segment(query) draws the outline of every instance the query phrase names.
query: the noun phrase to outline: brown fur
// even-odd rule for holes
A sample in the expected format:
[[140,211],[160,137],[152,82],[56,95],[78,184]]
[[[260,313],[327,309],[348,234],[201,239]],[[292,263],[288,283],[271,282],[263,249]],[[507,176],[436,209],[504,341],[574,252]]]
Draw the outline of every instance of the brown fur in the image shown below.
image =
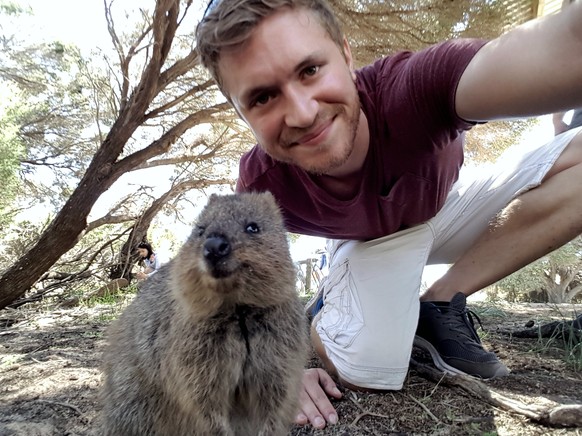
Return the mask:
[[105,353],[103,401],[103,427],[105,435],[238,435],[285,435],[298,409],[298,394],[307,350],[307,329],[302,308],[295,290],[295,270],[291,259],[280,213],[271,194],[242,194],[226,196],[212,196],[199,218],[198,225],[175,259],[146,281],[142,290],[110,330],[109,345]]

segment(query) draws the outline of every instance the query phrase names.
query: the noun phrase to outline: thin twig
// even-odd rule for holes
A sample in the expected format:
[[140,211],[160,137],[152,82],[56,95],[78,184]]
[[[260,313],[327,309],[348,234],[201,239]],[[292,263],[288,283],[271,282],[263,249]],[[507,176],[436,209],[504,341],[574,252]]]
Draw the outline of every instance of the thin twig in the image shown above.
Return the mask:
[[76,406],[66,403],[53,401],[40,399],[37,399],[36,402],[46,403],[47,404],[60,406],[64,407],[69,408],[76,412],[81,416],[83,416],[83,412]]
[[428,407],[418,400],[411,395],[409,393],[409,398],[411,399],[423,409],[435,422],[440,423],[442,422],[428,409]]
[[371,416],[390,419],[390,417],[386,415],[381,414],[368,411],[363,408],[357,401],[355,393],[352,392],[352,395],[347,397],[361,410],[362,410],[362,413],[358,414],[354,420],[352,421],[351,425],[356,425],[360,419],[361,419],[366,416]]

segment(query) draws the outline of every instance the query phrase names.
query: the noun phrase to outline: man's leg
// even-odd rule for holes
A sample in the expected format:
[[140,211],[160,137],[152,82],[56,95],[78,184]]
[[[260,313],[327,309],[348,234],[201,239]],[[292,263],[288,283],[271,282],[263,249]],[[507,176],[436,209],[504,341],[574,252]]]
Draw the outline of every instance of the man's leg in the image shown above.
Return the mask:
[[443,277],[436,281],[422,297],[422,301],[449,301],[457,291],[461,291],[467,296],[503,278],[530,263],[567,243],[582,233],[582,133],[578,133],[572,140],[545,176],[539,186],[518,196],[493,220],[488,228],[466,252],[460,257]]
[[433,284],[422,297],[420,320],[415,343],[432,353],[436,365],[451,372],[464,372],[487,378],[506,374],[507,370],[494,355],[483,350],[465,305],[465,297],[511,273],[576,237],[582,230],[582,201],[578,198],[582,184],[582,133],[568,132],[550,143],[518,156],[505,157],[487,176],[466,184],[461,183],[457,191],[452,192],[444,208],[431,222],[437,234],[434,249],[429,259],[430,263],[455,263],[447,273]]
[[366,242],[347,241],[331,254],[330,269],[324,287],[324,306],[312,322],[312,343],[329,372],[336,375],[345,386],[381,390],[397,390],[401,388],[407,373],[418,316],[419,301],[418,296],[422,273],[433,242],[433,234],[428,225],[424,224],[386,237]]

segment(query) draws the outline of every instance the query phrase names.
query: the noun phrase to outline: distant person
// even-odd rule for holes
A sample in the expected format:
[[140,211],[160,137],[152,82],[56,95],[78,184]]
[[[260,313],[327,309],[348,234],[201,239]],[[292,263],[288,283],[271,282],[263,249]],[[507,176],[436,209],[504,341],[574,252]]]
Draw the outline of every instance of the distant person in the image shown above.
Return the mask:
[[555,135],[558,135],[566,131],[577,127],[582,126],[582,107],[574,110],[571,120],[568,124],[564,122],[564,117],[568,111],[555,113],[553,116],[553,123],[554,127]]
[[141,258],[145,267],[143,271],[139,271],[136,275],[138,280],[143,280],[152,275],[155,274],[160,267],[161,263],[159,259],[154,252],[151,245],[148,243],[140,243],[137,248],[137,252]]

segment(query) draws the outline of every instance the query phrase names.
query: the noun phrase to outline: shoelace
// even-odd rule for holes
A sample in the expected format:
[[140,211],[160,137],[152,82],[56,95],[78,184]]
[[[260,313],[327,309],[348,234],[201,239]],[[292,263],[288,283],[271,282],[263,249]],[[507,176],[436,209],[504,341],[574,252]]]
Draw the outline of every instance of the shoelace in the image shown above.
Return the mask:
[[[471,310],[465,308],[461,310],[459,309],[447,307],[441,307],[440,310],[443,316],[445,312],[453,312],[455,316],[446,316],[443,324],[446,325],[452,326],[454,331],[470,338],[480,344],[481,342],[474,325],[476,320],[481,328],[484,329],[481,321],[477,314]],[[468,327],[471,336],[467,335],[464,327]]]

